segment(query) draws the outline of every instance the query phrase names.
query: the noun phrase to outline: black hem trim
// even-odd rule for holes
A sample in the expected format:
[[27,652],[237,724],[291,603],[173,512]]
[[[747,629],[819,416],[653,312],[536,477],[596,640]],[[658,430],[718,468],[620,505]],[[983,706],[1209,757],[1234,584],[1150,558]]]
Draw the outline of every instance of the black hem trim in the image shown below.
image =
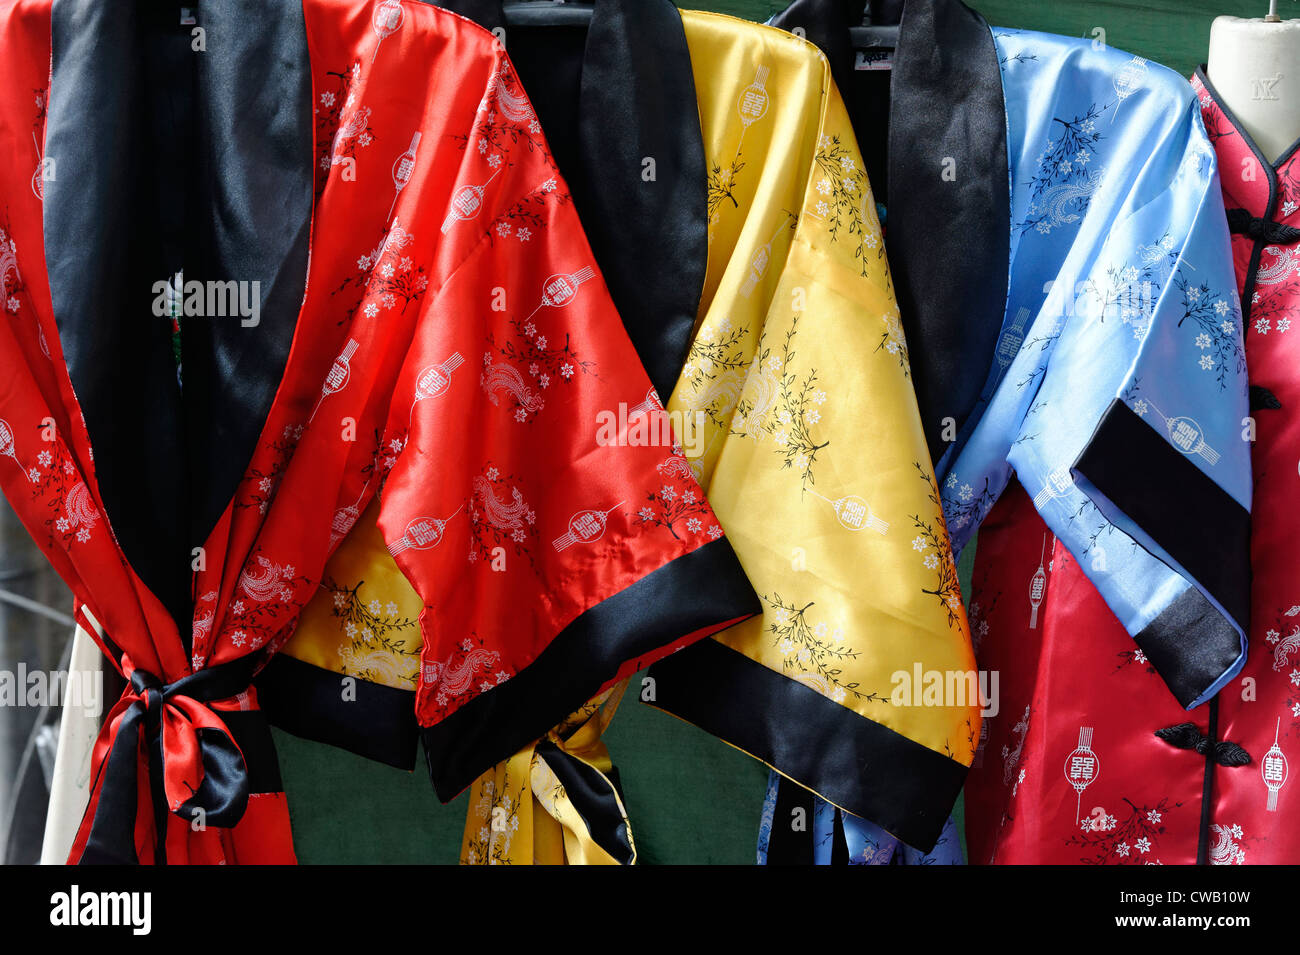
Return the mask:
[[420,730],[430,775],[439,800],[448,803],[485,771],[539,739],[616,677],[625,663],[650,657],[683,635],[712,633],[762,612],[760,603],[725,536],[666,564],[619,593],[588,609],[560,632],[530,665],[512,678],[477,697],[436,724]]
[[283,792],[283,785],[274,743],[265,714],[256,710],[242,711],[221,710],[215,712],[225,724],[244,758],[251,794]]
[[[656,706],[694,724],[760,760],[840,808],[874,822],[911,847],[927,853],[934,848],[965,781],[969,768],[858,713],[714,640],[705,640],[655,664],[648,673],[655,680]],[[756,700],[764,703],[762,713],[756,713]]]
[[[415,691],[390,687],[315,666],[283,653],[275,655],[255,680],[259,703],[271,724],[298,737],[339,747],[358,755],[407,771],[415,769],[419,726],[415,717]],[[355,680],[355,700],[344,700],[343,679]]]

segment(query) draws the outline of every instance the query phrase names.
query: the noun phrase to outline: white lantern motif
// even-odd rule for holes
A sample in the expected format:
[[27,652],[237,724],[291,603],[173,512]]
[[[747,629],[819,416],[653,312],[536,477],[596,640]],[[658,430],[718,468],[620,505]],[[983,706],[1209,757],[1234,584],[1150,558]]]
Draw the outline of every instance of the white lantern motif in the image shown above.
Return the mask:
[[770,74],[769,67],[760,65],[757,69],[755,80],[740,93],[737,106],[743,126],[741,140],[743,142],[744,135],[752,124],[760,120],[767,114],[770,104],[770,96],[765,86]]
[[1112,124],[1123,102],[1141,88],[1149,71],[1149,65],[1146,59],[1135,56],[1119,70],[1113,79],[1112,85],[1119,99],[1115,112],[1111,117]]
[[1044,487],[1035,495],[1034,500],[1035,507],[1040,510],[1048,503],[1057,498],[1065,497],[1073,487],[1073,477],[1069,467],[1061,466],[1049,473]]
[[353,504],[345,506],[337,510],[332,520],[329,546],[332,550],[351,530],[360,516],[360,504],[369,486],[369,481],[367,481],[357,499]]
[[451,208],[441,228],[442,234],[447,234],[458,221],[475,219],[482,210],[482,197],[486,188],[500,171],[500,167],[481,185],[466,184],[459,187],[451,197]]
[[374,63],[379,47],[385,39],[395,33],[401,28],[404,18],[404,8],[399,0],[384,0],[375,6],[372,15],[372,27],[377,37],[376,47],[372,55],[372,64]]
[[1193,419],[1186,416],[1167,417],[1148,399],[1147,404],[1164,423],[1171,443],[1184,455],[1199,455],[1211,465],[1216,464],[1220,457],[1219,453],[1205,442],[1203,428]]
[[1076,824],[1080,818],[1082,793],[1099,775],[1099,760],[1091,747],[1094,731],[1092,727],[1080,727],[1078,745],[1066,758],[1064,768],[1066,779],[1076,792]]
[[849,495],[833,500],[809,490],[810,493],[832,505],[835,514],[842,526],[853,531],[870,529],[883,536],[887,534],[890,524],[874,514],[868,502],[858,495]]
[[414,410],[420,401],[439,397],[447,391],[450,386],[452,372],[463,364],[463,357],[456,351],[442,363],[429,366],[421,372],[416,382],[415,395],[409,420],[413,422]]
[[585,267],[574,273],[552,275],[544,282],[542,299],[539,307],[566,307],[574,301],[581,285],[595,276],[593,267]]
[[751,257],[749,273],[741,287],[741,295],[747,298],[751,296],[758,283],[762,280],[770,267],[774,243],[789,227],[789,218],[788,216],[769,241],[758,248]]
[[358,347],[357,340],[349,339],[343,350],[335,360],[323,384],[321,395],[308,420],[309,425],[325,398],[346,388],[348,382],[350,378],[350,360],[354,355]]
[[1011,325],[1004,329],[999,338],[996,349],[996,359],[1001,370],[1005,371],[1019,352],[1024,340],[1025,323],[1030,316],[1028,308],[1021,307]]
[[601,538],[606,530],[608,515],[626,502],[621,501],[613,507],[604,511],[590,509],[579,512],[570,519],[567,532],[553,540],[555,551],[560,552],[577,543],[591,543]]
[[400,193],[410,180],[412,176],[415,164],[416,153],[421,137],[421,132],[415,132],[407,151],[395,161],[392,172],[392,176],[396,190],[394,199],[388,217],[391,218]]
[[1045,552],[1046,534],[1044,534],[1042,546],[1040,550],[1040,564],[1031,579],[1030,597],[1031,609],[1031,615],[1029,629],[1036,629],[1038,612],[1044,596],[1047,579],[1044,563],[1045,559]]
[[634,420],[644,415],[657,411],[663,411],[664,409],[661,401],[656,391],[652,388],[647,391],[646,399],[628,411],[627,417],[628,421]]
[[1288,778],[1288,763],[1284,754],[1278,744],[1278,740],[1280,732],[1280,716],[1275,729],[1275,737],[1274,744],[1265,754],[1261,762],[1261,774],[1268,791],[1267,803],[1266,810],[1272,812],[1277,811],[1278,793]]
[[[13,431],[10,425],[0,418],[0,454],[12,458],[22,470],[21,462],[17,458]],[[24,468],[23,473],[31,483],[35,483],[30,474]]]
[[460,512],[461,508],[460,508],[444,519],[429,517],[416,518],[409,522],[401,538],[388,546],[391,555],[395,556],[409,549],[430,549],[441,543],[448,522]]

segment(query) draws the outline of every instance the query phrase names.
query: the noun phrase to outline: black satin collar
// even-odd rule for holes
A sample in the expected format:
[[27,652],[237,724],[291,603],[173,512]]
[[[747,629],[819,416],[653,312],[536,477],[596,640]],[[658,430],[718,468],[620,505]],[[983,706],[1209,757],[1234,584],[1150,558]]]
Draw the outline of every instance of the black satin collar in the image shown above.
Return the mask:
[[[94,449],[96,477],[115,533],[131,566],[176,619],[183,640],[190,636],[192,548],[201,545],[233,496],[268,414],[285,365],[305,286],[312,192],[311,84],[303,13],[299,3],[269,5],[250,0],[207,0],[193,4],[207,49],[193,50],[192,26],[181,24],[180,4],[54,0],[52,7],[52,81],[44,152],[57,160],[57,178],[46,184],[44,203],[46,263],[62,346]],[[260,319],[257,327],[243,327],[238,317],[182,319],[184,391],[178,386],[168,318],[153,315],[154,285],[183,269],[186,280],[260,282]]]
[[[949,446],[943,438],[945,419],[954,419],[958,433],[978,404],[1004,318],[1010,266],[1010,193],[1005,104],[996,48],[987,21],[958,0],[909,0],[904,10],[893,70],[889,140],[888,249],[924,430],[932,458],[937,463]],[[953,159],[954,181],[944,181],[945,159]]]
[[[440,0],[437,4],[492,28],[506,25],[506,47],[534,106],[623,322],[656,390],[665,401],[671,393],[686,358],[707,270],[707,172],[691,63],[680,14],[669,0],[596,0],[589,27],[505,24],[501,0]],[[538,4],[537,23],[545,23],[548,4]],[[653,179],[647,180],[647,160],[653,160]]]

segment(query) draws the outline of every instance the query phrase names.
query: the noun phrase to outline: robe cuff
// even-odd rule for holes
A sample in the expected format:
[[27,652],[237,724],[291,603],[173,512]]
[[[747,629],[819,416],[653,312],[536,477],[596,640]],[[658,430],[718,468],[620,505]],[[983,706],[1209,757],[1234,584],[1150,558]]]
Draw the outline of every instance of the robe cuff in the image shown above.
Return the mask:
[[1195,582],[1134,637],[1179,702],[1188,709],[1209,697],[1233,676],[1243,661],[1243,637],[1248,625],[1250,584],[1250,512],[1122,401],[1114,399],[1073,468],[1169,556],[1183,575]]
[[698,726],[756,758],[843,810],[872,821],[907,845],[926,853],[933,849],[964,784],[968,767],[880,724],[717,641],[706,640],[651,667],[657,697],[653,705]]
[[548,733],[578,707],[610,685],[677,649],[762,612],[761,605],[725,536],[673,560],[613,596],[589,608],[564,628],[526,669],[471,700],[434,725],[421,729],[431,781],[441,802],[450,802],[482,773]]

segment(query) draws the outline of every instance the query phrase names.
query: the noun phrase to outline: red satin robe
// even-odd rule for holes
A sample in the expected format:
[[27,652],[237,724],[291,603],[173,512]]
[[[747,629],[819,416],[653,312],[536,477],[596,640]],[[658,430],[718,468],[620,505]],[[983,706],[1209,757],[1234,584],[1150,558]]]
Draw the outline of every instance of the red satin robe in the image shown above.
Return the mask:
[[[43,233],[42,222],[75,221],[75,204],[111,208],[114,190],[147,187],[135,169],[95,169],[174,146],[163,137],[140,145],[114,132],[141,128],[128,63],[107,83],[61,89],[62,79],[138,40],[146,50],[176,11],[76,0],[51,10],[51,0],[8,0],[0,5],[0,53],[8,80],[0,97],[4,318],[0,323],[0,486],[75,596],[77,615],[130,685],[108,717],[94,752],[93,792],[70,861],[293,862],[290,829],[269,732],[249,680],[292,633],[332,549],[378,494],[380,528],[398,564],[422,598],[423,676],[415,703],[436,787],[447,799],[602,689],[653,660],[754,612],[756,601],[684,460],[672,447],[598,440],[598,414],[625,406],[655,415],[648,379],[621,325],[531,107],[496,39],[467,20],[412,0],[309,0],[266,11],[267,23],[219,22],[245,8],[213,4],[199,10],[209,47],[184,60],[189,24],[165,48],[182,66],[166,79],[203,109],[198,162],[183,179],[218,194],[214,235],[268,207],[272,224],[288,217],[286,196],[266,190],[238,209],[228,183],[275,168],[304,203],[305,276],[290,307],[240,331],[229,316],[182,317],[182,386],[148,358],[167,335],[165,317],[128,354],[95,353],[132,338],[151,317],[117,308],[111,295],[83,295],[93,308],[62,314],[56,303],[77,298],[79,275],[46,267],[74,256],[112,288],[118,259],[148,245],[152,207],[127,210],[117,235],[99,226]],[[120,440],[129,388],[153,378],[163,401],[202,403],[259,383],[266,393],[248,459],[214,522],[189,541],[189,602],[155,594],[143,576],[138,529],[117,515],[125,475],[142,484],[174,463],[162,441],[149,460],[93,453]],[[310,109],[259,101],[222,58],[223,42],[244,52],[246,68],[310,72]],[[638,522],[635,503],[666,488],[697,498],[698,532]],[[224,262],[228,279],[261,269],[277,283],[295,266],[207,250],[197,263]],[[71,116],[88,101],[84,142],[119,142],[121,154],[87,157]],[[207,321],[226,350],[218,361],[183,340]],[[276,348],[272,328],[287,328],[282,371],[271,375],[256,360]],[[268,62],[260,43],[302,43],[301,61]],[[181,431],[183,441],[220,456],[225,438]],[[282,124],[310,132],[276,155]],[[164,432],[164,410],[129,427]],[[248,114],[268,117],[266,128],[249,128]],[[157,166],[160,192],[173,166]]]

